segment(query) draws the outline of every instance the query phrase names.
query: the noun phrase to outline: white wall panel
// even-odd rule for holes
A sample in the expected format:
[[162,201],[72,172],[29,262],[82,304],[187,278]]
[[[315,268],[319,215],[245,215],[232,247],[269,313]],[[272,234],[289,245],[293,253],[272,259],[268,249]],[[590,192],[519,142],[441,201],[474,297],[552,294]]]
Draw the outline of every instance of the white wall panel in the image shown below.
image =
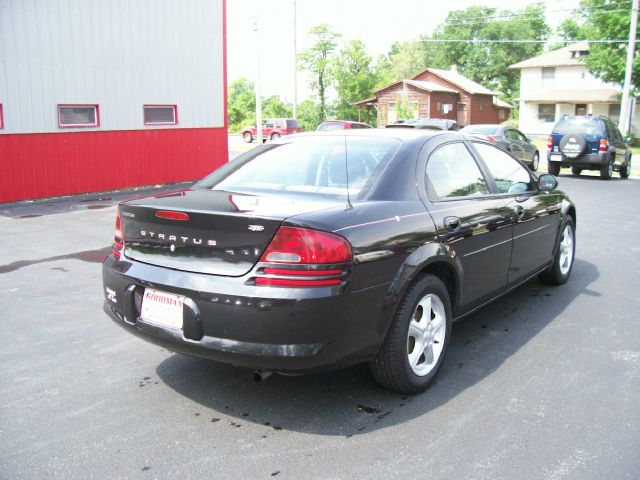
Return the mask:
[[[71,131],[58,128],[56,104],[100,104],[100,130],[130,130],[134,129],[220,127],[224,126],[223,84],[223,35],[222,0],[0,0],[0,101],[4,109],[5,128],[0,133],[30,133]],[[179,126],[150,127],[143,124],[143,104],[178,104]]]

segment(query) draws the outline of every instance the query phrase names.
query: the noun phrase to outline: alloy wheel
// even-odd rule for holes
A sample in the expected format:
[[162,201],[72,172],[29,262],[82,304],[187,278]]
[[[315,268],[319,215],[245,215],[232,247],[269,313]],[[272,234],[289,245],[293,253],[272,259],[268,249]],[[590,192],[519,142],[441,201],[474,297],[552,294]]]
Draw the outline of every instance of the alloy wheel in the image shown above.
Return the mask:
[[574,241],[573,230],[571,226],[567,225],[564,230],[561,238],[559,248],[560,248],[559,265],[560,272],[565,276],[569,271],[573,262],[574,252]]
[[436,365],[443,351],[446,331],[446,315],[444,305],[441,299],[436,294],[426,294],[418,303],[415,308],[409,324],[407,339],[407,349],[408,361],[413,373],[419,376],[427,375]]

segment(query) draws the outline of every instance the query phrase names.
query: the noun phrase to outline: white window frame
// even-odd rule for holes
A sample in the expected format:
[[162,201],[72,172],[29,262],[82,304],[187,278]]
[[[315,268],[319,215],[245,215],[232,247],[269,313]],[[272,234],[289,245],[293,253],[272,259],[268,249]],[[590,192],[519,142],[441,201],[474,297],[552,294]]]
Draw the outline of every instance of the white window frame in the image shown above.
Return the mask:
[[[100,125],[99,104],[58,104],[57,107],[58,124],[58,128],[98,128]],[[62,123],[61,112],[63,108],[94,108],[94,123],[84,123],[76,124]]]
[[[172,125],[178,125],[178,110],[176,104],[144,104],[143,107],[143,121],[145,126]],[[173,121],[169,122],[150,122],[146,120],[146,113],[147,109],[162,109],[171,108],[173,112]]]

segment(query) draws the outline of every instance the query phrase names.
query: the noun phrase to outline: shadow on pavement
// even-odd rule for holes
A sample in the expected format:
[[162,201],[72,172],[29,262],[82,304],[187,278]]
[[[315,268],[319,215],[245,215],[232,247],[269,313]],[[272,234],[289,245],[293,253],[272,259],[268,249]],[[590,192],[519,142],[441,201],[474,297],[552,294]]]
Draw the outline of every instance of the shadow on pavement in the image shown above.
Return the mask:
[[443,405],[500,368],[502,364],[562,313],[580,295],[601,296],[588,287],[600,276],[595,265],[576,259],[570,283],[560,287],[549,287],[534,279],[476,314],[456,323],[447,358],[437,380],[423,395],[407,396],[387,391],[374,383],[365,364],[335,372],[292,377],[274,375],[262,383],[254,383],[249,370],[174,354],[158,365],[156,372],[163,382],[178,393],[212,410],[212,423],[219,420],[218,413],[237,418],[230,426],[252,423],[269,426],[277,430],[283,429],[315,434],[348,437],[408,421]]

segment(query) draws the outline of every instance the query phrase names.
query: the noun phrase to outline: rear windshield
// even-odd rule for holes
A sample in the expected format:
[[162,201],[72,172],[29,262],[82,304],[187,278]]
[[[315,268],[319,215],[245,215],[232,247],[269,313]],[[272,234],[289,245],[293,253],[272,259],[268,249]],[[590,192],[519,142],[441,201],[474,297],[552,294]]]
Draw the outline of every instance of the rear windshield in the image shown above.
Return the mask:
[[496,134],[499,129],[499,127],[488,125],[476,125],[474,126],[469,126],[462,129],[461,133],[481,134],[488,135],[492,135]]
[[570,133],[580,133],[590,135],[602,136],[603,132],[601,123],[598,119],[588,118],[577,118],[573,119],[560,120],[553,129],[552,134],[558,134],[562,135]]
[[320,131],[326,131],[343,130],[345,125],[341,122],[323,122],[318,126],[317,130]]
[[233,160],[196,184],[193,188],[219,190],[251,194],[282,192],[313,196],[346,197],[348,180],[348,194],[355,199],[364,198],[380,176],[386,165],[401,145],[401,141],[393,138],[382,138],[331,136],[313,137],[309,136],[296,139],[289,142],[259,146]]
[[293,119],[288,119],[287,121],[286,119],[287,128],[299,128],[299,124],[297,120]]

